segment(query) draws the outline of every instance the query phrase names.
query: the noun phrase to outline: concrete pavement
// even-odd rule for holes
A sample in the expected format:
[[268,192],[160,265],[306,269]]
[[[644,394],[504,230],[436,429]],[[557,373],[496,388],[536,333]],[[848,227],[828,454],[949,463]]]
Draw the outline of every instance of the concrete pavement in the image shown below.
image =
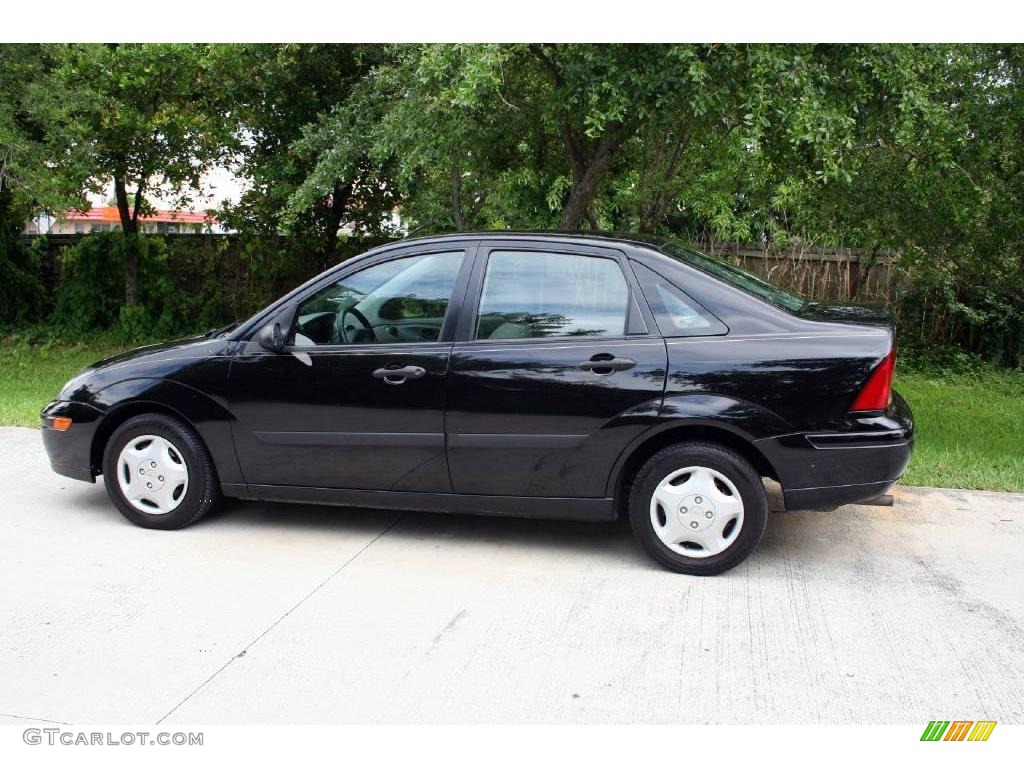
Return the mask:
[[1024,721],[1024,495],[900,488],[893,508],[844,507],[836,512],[773,514],[762,546],[744,565],[722,576],[701,579],[667,573],[643,556],[624,525],[564,523],[236,502],[186,531],[164,532],[135,528],[118,514],[101,487],[58,477],[49,470],[37,430],[2,428],[0,432],[0,723],[309,723],[376,722],[924,723],[934,718]]

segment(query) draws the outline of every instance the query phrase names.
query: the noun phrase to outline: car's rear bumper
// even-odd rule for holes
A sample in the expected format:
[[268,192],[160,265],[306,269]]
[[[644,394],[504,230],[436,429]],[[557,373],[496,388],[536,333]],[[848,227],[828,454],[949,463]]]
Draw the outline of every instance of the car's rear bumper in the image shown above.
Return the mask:
[[[53,470],[59,474],[79,480],[94,482],[95,476],[91,459],[91,450],[94,436],[102,413],[98,409],[83,403],[57,400],[50,403],[41,410],[41,428],[43,444],[48,456]],[[53,420],[59,417],[72,418],[71,427],[64,431],[54,429]]]
[[828,510],[847,504],[854,504],[874,499],[884,494],[898,482],[898,479],[874,483],[857,484],[814,488],[784,489],[785,511],[812,510]]
[[852,419],[847,428],[841,430],[799,433],[760,440],[755,443],[776,470],[783,489],[786,510],[825,509],[872,499],[888,491],[901,477],[910,461],[915,435],[912,413],[904,400],[894,392],[892,406],[883,414]]

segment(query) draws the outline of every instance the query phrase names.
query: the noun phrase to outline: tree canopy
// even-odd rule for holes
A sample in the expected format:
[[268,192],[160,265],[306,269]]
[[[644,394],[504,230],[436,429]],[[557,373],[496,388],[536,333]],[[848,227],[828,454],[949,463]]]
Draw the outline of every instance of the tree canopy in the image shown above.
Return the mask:
[[[586,228],[664,234],[698,241],[755,241],[768,250],[810,243],[899,252],[906,275],[900,301],[945,341],[962,341],[981,332],[997,346],[1020,332],[1024,318],[1024,279],[1019,247],[1024,227],[1022,49],[1021,45],[527,44],[468,45],[0,45],[0,216],[12,228],[30,212],[80,204],[86,193],[113,183],[125,233],[134,234],[138,217],[160,194],[188,199],[212,164],[228,162],[248,184],[241,199],[218,213],[233,230],[265,236],[288,233],[331,260],[343,225],[361,236],[395,235],[394,210],[409,233],[484,228]],[[130,248],[125,299],[133,301]]]

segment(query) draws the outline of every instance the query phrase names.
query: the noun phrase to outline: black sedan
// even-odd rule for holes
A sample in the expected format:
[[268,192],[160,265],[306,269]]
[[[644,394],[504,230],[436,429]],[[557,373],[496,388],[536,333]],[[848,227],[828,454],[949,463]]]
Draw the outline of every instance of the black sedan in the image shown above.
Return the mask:
[[892,319],[884,308],[810,302],[725,263],[674,243],[612,236],[494,232],[410,239],[371,250],[316,277],[235,328],[123,354],[96,364],[74,377],[42,412],[43,439],[55,472],[90,482],[100,473],[116,506],[131,521],[148,528],[181,529],[214,508],[222,496],[292,502],[604,521],[627,515],[638,540],[659,563],[678,572],[709,575],[734,567],[755,549],[766,526],[765,476],[781,483],[787,510],[830,508],[883,495],[900,477],[910,460],[914,431],[909,407],[891,388],[895,359]]

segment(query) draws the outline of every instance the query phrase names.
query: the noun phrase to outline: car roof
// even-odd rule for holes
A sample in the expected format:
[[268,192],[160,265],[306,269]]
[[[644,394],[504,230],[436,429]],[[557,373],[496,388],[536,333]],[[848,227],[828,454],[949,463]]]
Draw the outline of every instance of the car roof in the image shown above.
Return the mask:
[[655,249],[660,251],[667,241],[666,239],[651,238],[636,234],[594,230],[580,231],[552,230],[484,230],[478,231],[452,232],[410,237],[387,243],[373,250],[374,252],[414,243],[443,242],[449,240],[481,239],[482,240],[547,239],[584,244],[608,244],[612,243],[629,244]]

